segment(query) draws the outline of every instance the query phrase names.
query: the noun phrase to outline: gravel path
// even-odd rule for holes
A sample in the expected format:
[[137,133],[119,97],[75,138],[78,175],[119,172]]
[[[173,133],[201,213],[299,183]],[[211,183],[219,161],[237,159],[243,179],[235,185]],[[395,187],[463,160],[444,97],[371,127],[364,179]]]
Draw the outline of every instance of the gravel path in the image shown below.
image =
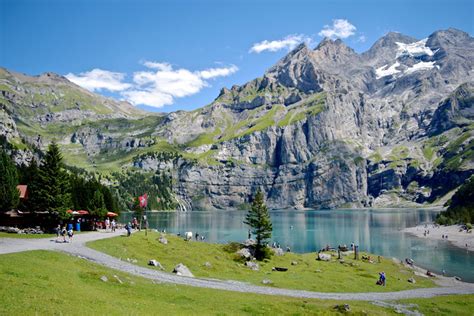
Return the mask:
[[456,282],[454,286],[407,290],[403,291],[379,293],[372,292],[364,293],[323,293],[300,290],[282,289],[252,285],[244,282],[182,277],[148,268],[138,266],[86,247],[85,242],[124,235],[124,231],[118,231],[114,233],[94,232],[76,235],[72,243],[58,243],[49,238],[37,239],[0,238],[0,254],[12,253],[33,250],[45,250],[62,251],[91,261],[101,265],[159,282],[231,291],[269,295],[278,295],[291,297],[338,300],[381,301],[415,298],[428,298],[441,295],[466,294],[474,294],[474,284],[460,282]]

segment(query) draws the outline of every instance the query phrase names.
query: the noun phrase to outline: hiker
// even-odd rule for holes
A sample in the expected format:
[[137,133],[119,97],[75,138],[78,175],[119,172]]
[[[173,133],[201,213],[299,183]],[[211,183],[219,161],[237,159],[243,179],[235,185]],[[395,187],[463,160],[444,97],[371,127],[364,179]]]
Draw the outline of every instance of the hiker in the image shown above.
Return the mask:
[[56,242],[58,242],[60,238],[61,234],[61,226],[59,223],[58,226],[56,228],[56,236],[57,234]]
[[67,234],[69,242],[72,242],[72,240],[74,233],[72,229],[71,229],[67,231]]
[[66,226],[62,226],[64,227],[61,229],[61,236],[63,237],[63,241],[64,243],[68,242],[66,240],[66,232],[67,234]]
[[127,237],[130,237],[132,229],[132,226],[130,222],[128,222],[125,227],[127,231]]
[[134,229],[138,229],[138,221],[136,217],[134,217],[132,221],[132,226]]
[[114,218],[111,222],[111,226],[112,232],[115,232],[117,224]]
[[110,219],[107,217],[105,220],[105,231],[107,232],[109,230],[110,226]]
[[380,285],[385,286],[386,284],[386,277],[384,272],[382,271],[383,272],[379,273],[379,279]]

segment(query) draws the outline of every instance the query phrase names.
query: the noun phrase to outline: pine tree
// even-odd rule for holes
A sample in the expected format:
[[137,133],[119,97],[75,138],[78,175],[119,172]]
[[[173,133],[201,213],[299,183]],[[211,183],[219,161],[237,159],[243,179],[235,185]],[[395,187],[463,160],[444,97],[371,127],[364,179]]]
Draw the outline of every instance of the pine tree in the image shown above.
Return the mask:
[[38,191],[41,185],[39,182],[39,169],[36,160],[33,159],[30,164],[30,165],[21,169],[21,183],[28,185],[28,198],[20,205],[22,210],[32,212],[39,211],[38,202],[37,198],[39,195]]
[[0,155],[0,212],[5,212],[10,210],[18,206],[19,202],[19,192],[16,187],[18,184],[18,176],[16,167],[9,156],[4,152],[2,151]]
[[257,260],[262,260],[269,257],[269,252],[266,251],[265,241],[271,237],[272,231],[272,225],[269,213],[267,208],[264,202],[263,195],[262,191],[259,189],[256,194],[252,203],[251,208],[247,214],[244,223],[245,224],[251,226],[252,232],[256,237],[255,256]]
[[62,157],[58,145],[53,142],[49,146],[42,165],[39,169],[37,188],[35,193],[39,211],[47,211],[52,216],[51,220],[55,220],[58,218],[68,218],[69,216],[66,212],[67,209],[71,207],[69,184],[68,176],[64,170],[62,164]]
[[104,200],[104,197],[99,188],[94,193],[92,198],[89,204],[89,210],[92,215],[95,215],[101,218],[105,217],[107,211]]

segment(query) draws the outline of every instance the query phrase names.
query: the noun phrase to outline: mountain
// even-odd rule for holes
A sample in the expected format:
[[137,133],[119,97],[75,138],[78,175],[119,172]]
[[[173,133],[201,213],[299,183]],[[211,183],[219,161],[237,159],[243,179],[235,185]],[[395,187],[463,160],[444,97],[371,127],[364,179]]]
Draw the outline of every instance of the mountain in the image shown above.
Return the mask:
[[[389,33],[380,39],[365,53],[359,55],[340,40],[324,39],[314,50],[302,43],[259,77],[243,85],[224,88],[211,104],[191,112],[180,111],[164,115],[146,116],[130,107],[92,94],[55,75],[35,77],[46,86],[51,85],[51,90],[43,89],[42,114],[27,109],[37,106],[34,95],[40,92],[28,88],[32,79],[15,75],[5,70],[0,73],[3,130],[0,134],[16,146],[17,155],[33,145],[43,147],[54,138],[60,139],[67,163],[96,172],[112,174],[110,182],[120,178],[117,174],[133,170],[166,173],[172,178],[170,190],[182,208],[227,209],[245,206],[257,187],[265,192],[268,205],[274,208],[321,208],[379,206],[412,206],[442,204],[459,185],[474,172],[473,70],[474,56],[474,38],[459,30],[449,29],[435,32],[426,39],[417,39],[397,33]],[[95,101],[85,101],[69,105],[70,101],[56,99],[58,86],[63,86]],[[118,106],[112,113],[101,112],[113,106]],[[31,136],[40,134],[41,143]]]

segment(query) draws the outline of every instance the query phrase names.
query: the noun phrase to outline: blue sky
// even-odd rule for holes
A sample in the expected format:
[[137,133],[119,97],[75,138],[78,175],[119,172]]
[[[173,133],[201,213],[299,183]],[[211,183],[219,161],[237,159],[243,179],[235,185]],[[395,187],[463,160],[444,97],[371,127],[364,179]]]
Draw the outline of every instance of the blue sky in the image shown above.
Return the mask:
[[393,1],[336,1],[257,1],[184,1],[54,0],[0,0],[0,66],[16,71],[34,75],[49,71],[65,75],[71,80],[98,93],[120,99],[126,99],[144,109],[167,112],[180,109],[191,110],[210,103],[218,94],[221,88],[244,83],[260,76],[300,41],[307,41],[314,47],[324,36],[341,37],[351,47],[360,52],[367,50],[375,41],[389,31],[396,31],[421,39],[426,37],[436,30],[452,27],[474,34],[474,2],[469,0]]

